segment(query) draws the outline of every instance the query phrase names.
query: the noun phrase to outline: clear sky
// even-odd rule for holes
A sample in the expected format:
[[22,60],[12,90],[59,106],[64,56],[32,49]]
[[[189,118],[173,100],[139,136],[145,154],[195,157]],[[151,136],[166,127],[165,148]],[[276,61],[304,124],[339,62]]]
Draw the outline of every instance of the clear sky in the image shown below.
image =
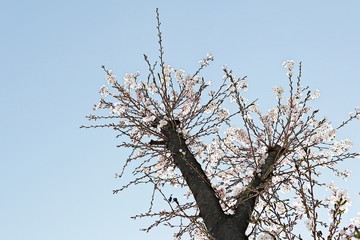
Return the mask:
[[[222,78],[221,65],[226,64],[240,76],[247,75],[250,85],[249,96],[259,99],[268,108],[275,99],[271,89],[275,85],[286,85],[285,70],[280,66],[286,58],[303,62],[303,81],[314,89],[319,88],[321,95],[316,105],[336,126],[356,106],[360,106],[360,13],[360,0],[340,1],[331,0],[307,1],[203,1],[152,1],[148,0],[116,1],[75,0],[49,1],[2,0],[0,5],[0,110],[0,240],[60,240],[171,239],[171,231],[165,227],[146,234],[137,230],[148,225],[149,221],[133,221],[130,217],[147,209],[151,191],[150,186],[140,186],[114,196],[111,191],[125,183],[114,178],[114,173],[120,169],[127,152],[116,148],[115,133],[109,130],[82,130],[79,126],[88,123],[84,116],[92,113],[92,107],[99,99],[98,88],[105,83],[102,64],[112,68],[119,77],[128,72],[145,72],[146,67],[142,54],[147,53],[151,59],[156,59],[157,53],[155,8],[160,7],[166,62],[191,72],[197,68],[197,62],[209,51],[215,56],[215,62],[203,73],[213,82]],[[350,159],[344,166],[352,170],[354,174],[344,186],[355,195],[359,190],[360,175],[356,172],[360,167],[360,163]],[[360,122],[350,124],[340,136],[352,138],[356,149],[360,149]],[[352,211],[346,217],[351,219],[360,208],[354,197]]]

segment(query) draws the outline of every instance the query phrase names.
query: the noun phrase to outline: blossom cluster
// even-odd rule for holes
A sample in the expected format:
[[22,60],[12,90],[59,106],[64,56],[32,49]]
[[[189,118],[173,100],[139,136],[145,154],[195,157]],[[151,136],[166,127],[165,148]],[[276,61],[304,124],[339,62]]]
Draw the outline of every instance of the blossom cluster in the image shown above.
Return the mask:
[[294,60],[287,60],[283,62],[282,66],[288,70],[287,75],[290,79],[293,75],[293,69],[295,65],[295,64]]
[[[199,62],[200,67],[195,74],[190,74],[182,70],[161,62],[159,74],[155,72],[155,66],[145,57],[150,72],[145,80],[140,73],[126,73],[123,77],[123,82],[119,82],[112,70],[105,69],[108,86],[103,85],[99,92],[103,97],[94,109],[108,109],[108,116],[89,116],[91,120],[103,119],[111,122],[90,127],[110,127],[130,140],[119,145],[133,150],[124,165],[120,178],[129,166],[135,165],[133,173],[137,177],[122,187],[119,191],[140,183],[151,183],[166,201],[168,208],[154,213],[152,203],[149,212],[138,217],[155,216],[160,219],[151,228],[162,222],[170,226],[176,226],[171,221],[177,218],[188,218],[187,226],[182,219],[181,226],[176,238],[182,237],[183,229],[188,229],[193,239],[209,239],[195,201],[187,187],[187,183],[174,163],[173,154],[167,146],[168,140],[164,134],[165,128],[175,128],[180,138],[184,138],[187,146],[196,158],[210,182],[224,212],[229,215],[233,215],[243,193],[247,191],[254,180],[270,176],[258,197],[249,228],[251,239],[274,239],[274,235],[281,238],[296,239],[296,234],[289,231],[299,224],[306,225],[311,236],[315,236],[320,226],[327,225],[318,219],[317,210],[326,208],[331,216],[330,220],[337,223],[339,217],[347,211],[351,202],[349,195],[344,191],[332,185],[328,185],[332,195],[324,199],[314,190],[324,184],[319,177],[324,169],[346,179],[350,174],[349,170],[341,171],[336,168],[336,163],[360,155],[350,152],[352,144],[348,139],[336,140],[337,129],[326,119],[318,116],[319,111],[311,108],[310,103],[320,97],[319,90],[310,91],[308,87],[302,87],[299,76],[294,83],[293,77],[294,61],[286,60],[283,65],[287,70],[290,86],[286,95],[284,88],[278,86],[272,87],[277,99],[276,106],[263,112],[257,101],[250,101],[242,95],[249,89],[246,78],[239,78],[225,67],[223,81],[216,91],[207,91],[212,83],[203,79],[200,75],[201,70],[209,65],[214,59],[210,53]],[[166,185],[186,188],[184,198],[185,204],[167,200]],[[281,146],[283,153],[271,167],[271,175],[263,171],[270,147]],[[359,118],[360,112],[358,107],[349,118]],[[353,219],[352,226],[359,226],[359,216]],[[237,107],[228,108],[228,100]],[[332,228],[328,228],[331,235],[336,233]],[[179,153],[185,158],[185,153],[182,149]]]
[[214,58],[212,54],[211,53],[207,53],[206,57],[198,62],[199,63],[201,67],[205,67],[208,66],[211,61],[214,61]]
[[356,107],[354,112],[351,112],[349,113],[350,117],[357,118],[355,119],[360,119],[360,107]]

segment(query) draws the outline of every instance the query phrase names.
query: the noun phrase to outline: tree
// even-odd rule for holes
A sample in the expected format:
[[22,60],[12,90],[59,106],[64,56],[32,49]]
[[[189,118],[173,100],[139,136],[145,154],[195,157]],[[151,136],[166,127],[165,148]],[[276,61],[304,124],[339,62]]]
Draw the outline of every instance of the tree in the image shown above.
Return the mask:
[[[102,66],[106,74],[106,79],[110,87],[102,86],[99,92],[104,96],[93,109],[107,109],[109,114],[88,116],[88,120],[100,120],[104,122],[82,128],[112,128],[123,138],[128,138],[117,147],[132,149],[131,153],[125,162],[122,171],[116,176],[121,177],[130,166],[134,166],[132,180],[113,193],[117,193],[133,185],[144,183],[153,185],[153,192],[148,212],[140,214],[133,218],[155,217],[156,221],[145,230],[149,230],[161,224],[178,228],[175,239],[179,239],[186,233],[196,239],[236,240],[241,239],[310,239],[349,239],[359,235],[360,215],[354,218],[349,226],[344,226],[341,221],[350,204],[349,194],[332,183],[327,184],[321,174],[329,171],[339,177],[348,178],[349,170],[339,170],[337,164],[347,159],[359,157],[359,153],[350,151],[351,140],[337,140],[336,133],[353,120],[360,118],[360,109],[356,108],[349,118],[336,127],[332,126],[327,118],[318,118],[319,111],[309,105],[320,96],[318,91],[302,86],[300,62],[298,76],[294,76],[294,61],[288,60],[282,65],[287,69],[288,87],[287,92],[281,87],[273,87],[277,100],[277,105],[264,113],[260,109],[258,100],[250,101],[243,96],[248,87],[246,77],[238,78],[227,67],[223,68],[223,79],[219,87],[209,91],[211,83],[204,80],[199,74],[214,59],[210,53],[199,63],[201,67],[192,75],[165,64],[159,15],[157,10],[157,28],[159,47],[159,63],[153,63],[144,55],[149,72],[145,80],[140,80],[140,73],[124,74],[124,83],[120,84],[112,70]],[[168,192],[168,186],[178,187],[184,191],[184,199]],[[167,205],[165,210],[156,210],[153,203],[158,199]],[[328,211],[330,221],[323,221],[324,211]],[[331,192],[330,196],[322,198],[324,188]],[[223,108],[231,102],[231,110]],[[305,225],[308,232],[298,230]]]

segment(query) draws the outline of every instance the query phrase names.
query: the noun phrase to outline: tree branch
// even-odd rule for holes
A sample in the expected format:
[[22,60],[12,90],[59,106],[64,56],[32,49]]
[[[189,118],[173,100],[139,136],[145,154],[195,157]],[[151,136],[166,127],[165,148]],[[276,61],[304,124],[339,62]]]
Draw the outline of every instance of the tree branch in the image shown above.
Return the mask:
[[264,163],[261,168],[261,173],[255,175],[253,179],[249,184],[245,191],[240,194],[237,200],[236,208],[235,213],[235,217],[240,220],[241,228],[245,232],[248,226],[250,218],[254,209],[257,198],[265,189],[267,184],[271,179],[275,165],[280,156],[284,153],[285,149],[277,145],[273,147],[269,147],[268,151],[268,155]]
[[188,147],[183,136],[176,132],[176,128],[175,124],[170,124],[162,131],[168,140],[168,150],[170,150],[175,164],[180,170],[184,178],[192,192],[196,201],[200,211],[200,215],[203,219],[206,226],[210,233],[213,234],[215,228],[227,217],[224,213],[220,205],[219,200],[216,195],[214,190],[211,186],[211,184],[201,167]]

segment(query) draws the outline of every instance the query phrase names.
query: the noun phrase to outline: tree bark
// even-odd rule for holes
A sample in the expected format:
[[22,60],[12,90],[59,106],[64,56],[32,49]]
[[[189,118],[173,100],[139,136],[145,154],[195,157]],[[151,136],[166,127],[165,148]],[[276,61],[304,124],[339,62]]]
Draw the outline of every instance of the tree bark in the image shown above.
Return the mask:
[[248,238],[245,233],[249,224],[250,218],[254,209],[257,197],[264,191],[266,182],[271,178],[274,164],[281,154],[281,148],[277,146],[269,150],[269,154],[261,170],[261,176],[255,176],[247,188],[238,198],[234,215],[228,215],[224,213],[214,190],[211,185],[210,181],[205,174],[200,165],[188,147],[183,136],[176,132],[176,126],[170,122],[162,131],[167,139],[167,148],[171,152],[174,163],[180,170],[187,184],[192,192],[200,211],[200,215],[203,219],[209,233],[217,240],[247,240]]

